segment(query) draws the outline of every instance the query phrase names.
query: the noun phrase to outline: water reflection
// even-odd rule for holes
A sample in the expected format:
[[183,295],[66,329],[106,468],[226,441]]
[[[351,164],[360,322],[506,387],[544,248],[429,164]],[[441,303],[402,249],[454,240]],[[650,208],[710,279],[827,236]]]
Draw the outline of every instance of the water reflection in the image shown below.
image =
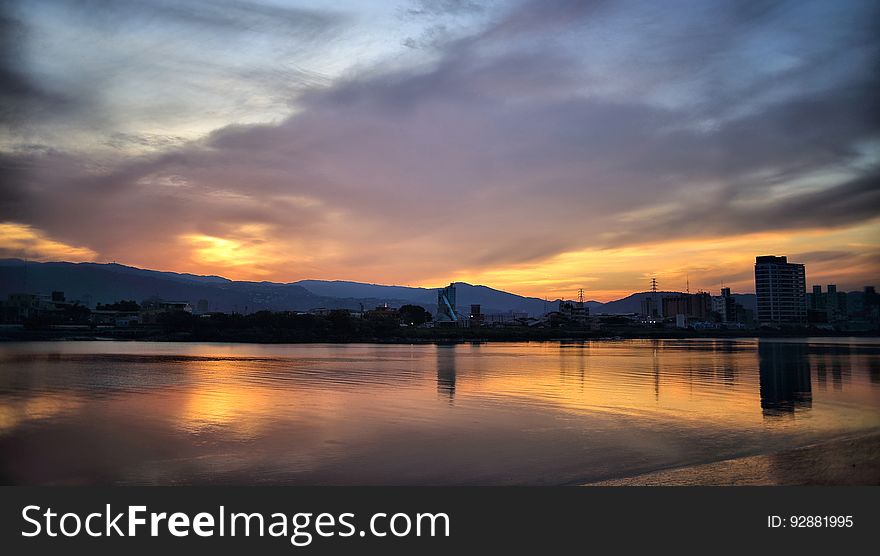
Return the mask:
[[590,357],[590,343],[583,341],[573,341],[569,340],[560,342],[558,351],[560,379],[563,384],[570,385],[576,385],[579,391],[583,391],[586,380],[587,368]]
[[130,342],[0,344],[0,483],[27,484],[53,483],[416,484],[552,484],[575,483],[792,447],[838,435],[880,430],[880,340],[759,341],[754,340],[636,341],[430,345],[301,345],[169,344]]
[[450,403],[454,400],[456,384],[456,346],[452,345],[439,345],[437,348],[437,392],[449,399]]
[[758,346],[761,407],[765,416],[776,416],[784,414],[793,414],[796,410],[809,409],[812,405],[812,395],[808,346],[804,344],[771,342],[761,341]]
[[654,380],[654,393],[655,401],[659,401],[660,387],[660,369],[658,353],[657,347],[655,346],[652,352],[652,365]]

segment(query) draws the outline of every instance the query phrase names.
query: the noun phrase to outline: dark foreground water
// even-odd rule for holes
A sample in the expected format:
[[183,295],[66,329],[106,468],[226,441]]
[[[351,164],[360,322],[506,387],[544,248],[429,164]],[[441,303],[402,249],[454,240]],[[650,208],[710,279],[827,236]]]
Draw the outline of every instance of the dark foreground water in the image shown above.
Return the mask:
[[607,342],[433,345],[281,345],[109,342],[0,343],[0,483],[116,483],[353,484],[562,484],[581,483],[728,458],[772,452],[833,438],[880,430],[880,342],[875,339],[814,339],[779,341],[737,340],[623,341]]

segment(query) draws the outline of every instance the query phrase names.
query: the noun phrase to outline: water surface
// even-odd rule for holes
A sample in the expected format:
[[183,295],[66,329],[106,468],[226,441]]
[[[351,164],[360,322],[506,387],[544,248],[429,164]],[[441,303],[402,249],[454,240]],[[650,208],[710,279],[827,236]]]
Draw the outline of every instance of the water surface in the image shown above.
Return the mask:
[[880,340],[838,338],[801,340],[693,340],[433,345],[312,344],[306,345],[116,342],[41,342],[0,344],[0,482],[18,484],[575,484],[801,446],[838,437],[880,431]]

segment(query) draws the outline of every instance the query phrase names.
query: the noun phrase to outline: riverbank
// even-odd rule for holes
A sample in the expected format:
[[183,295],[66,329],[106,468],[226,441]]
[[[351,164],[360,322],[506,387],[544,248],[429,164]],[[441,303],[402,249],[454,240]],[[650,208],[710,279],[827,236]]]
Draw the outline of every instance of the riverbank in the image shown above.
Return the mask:
[[5,327],[0,329],[0,341],[100,341],[105,340],[171,342],[261,343],[268,344],[337,343],[425,344],[438,343],[558,341],[582,341],[640,339],[668,340],[691,339],[805,338],[828,337],[878,337],[878,333],[833,332],[825,330],[782,330],[762,329],[740,330],[700,330],[657,328],[621,328],[597,330],[583,330],[544,328],[536,329],[514,327],[504,328],[405,328],[377,333],[336,333],[324,330],[296,329],[291,330],[233,329],[202,331],[188,331],[170,330],[158,327],[104,328],[71,327],[66,328],[34,329]]
[[770,454],[739,458],[681,468],[665,470],[629,477],[590,483],[584,486],[786,486],[809,485],[880,485],[880,433],[839,439],[790,450]]

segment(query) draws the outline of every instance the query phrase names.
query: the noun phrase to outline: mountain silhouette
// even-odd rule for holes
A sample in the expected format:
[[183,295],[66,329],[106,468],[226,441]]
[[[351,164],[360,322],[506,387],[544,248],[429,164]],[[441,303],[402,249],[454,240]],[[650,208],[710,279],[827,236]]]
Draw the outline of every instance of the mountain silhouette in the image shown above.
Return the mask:
[[[218,276],[208,276],[142,269],[114,263],[26,262],[19,259],[2,259],[0,263],[0,294],[3,298],[12,293],[48,293],[62,290],[68,300],[78,300],[93,307],[98,303],[110,303],[124,299],[139,301],[155,297],[171,301],[188,301],[194,306],[201,300],[207,301],[208,310],[225,312],[286,311],[302,311],[319,308],[357,310],[362,307],[368,309],[385,304],[396,307],[406,304],[418,304],[433,312],[436,308],[436,288],[384,285],[345,281],[305,280],[288,283],[237,281]],[[483,313],[499,313],[514,312],[538,316],[558,307],[558,300],[546,301],[538,298],[522,296],[484,286],[456,282],[458,308],[465,313],[472,304],[480,304]],[[639,312],[642,300],[649,292],[641,292],[607,303],[588,301],[587,305],[593,313],[621,314]],[[734,294],[745,307],[754,309],[754,294]],[[673,295],[679,292],[657,292],[661,296]]]

